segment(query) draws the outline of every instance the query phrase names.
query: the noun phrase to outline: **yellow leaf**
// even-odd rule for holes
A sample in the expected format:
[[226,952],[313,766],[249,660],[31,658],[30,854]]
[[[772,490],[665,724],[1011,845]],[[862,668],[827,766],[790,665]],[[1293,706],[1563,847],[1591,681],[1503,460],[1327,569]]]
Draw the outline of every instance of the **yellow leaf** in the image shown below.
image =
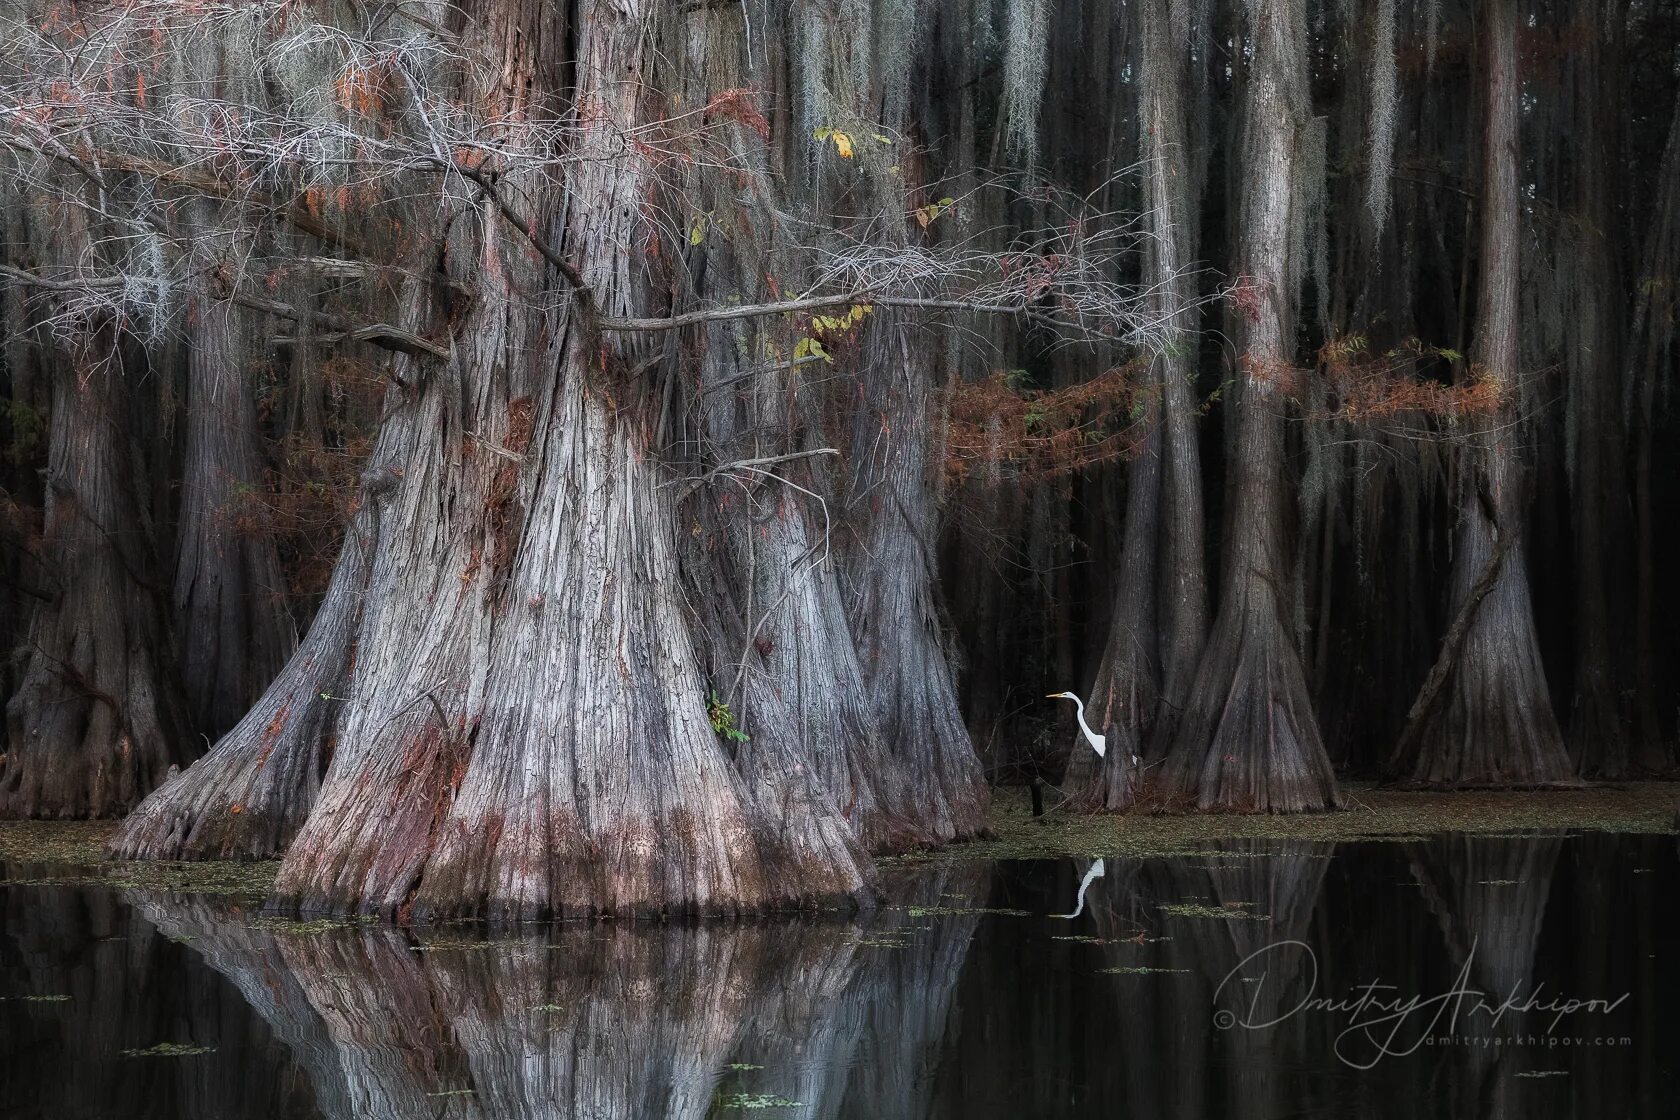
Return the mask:
[[832,358],[818,339],[807,336],[800,339],[795,346],[793,356],[795,361],[809,357],[818,357],[832,364]]
[[854,151],[852,140],[846,133],[837,130],[832,133],[832,137],[839,155],[844,159],[853,159]]
[[691,246],[698,246],[703,242],[708,222],[706,214],[695,217],[689,236],[689,242]]

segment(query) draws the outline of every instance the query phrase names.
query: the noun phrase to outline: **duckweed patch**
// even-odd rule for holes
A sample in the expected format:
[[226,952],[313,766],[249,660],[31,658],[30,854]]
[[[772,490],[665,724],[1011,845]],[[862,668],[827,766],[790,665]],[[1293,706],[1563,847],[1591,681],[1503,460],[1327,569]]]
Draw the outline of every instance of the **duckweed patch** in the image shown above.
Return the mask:
[[722,1103],[725,1108],[747,1110],[755,1110],[799,1107],[801,1103],[773,1094],[759,1094],[737,1093],[725,1097]]
[[0,862],[15,862],[83,866],[99,865],[103,860],[104,848],[115,833],[117,821],[6,821],[0,823]]
[[342,929],[363,928],[378,921],[376,917],[361,915],[343,918],[294,919],[278,916],[265,916],[244,924],[245,928],[289,936],[316,936]]
[[168,1042],[160,1042],[150,1047],[138,1049],[126,1049],[120,1052],[124,1058],[174,1057],[188,1057],[213,1052],[215,1048],[186,1043]]
[[277,861],[248,862],[226,861],[107,861],[103,854],[117,827],[116,821],[0,821],[0,863],[52,869],[51,873],[6,879],[2,885],[23,886],[100,885],[118,888],[143,888],[209,895],[265,895],[271,890],[279,866]]
[[[1027,789],[995,790],[988,821],[989,838],[880,860],[882,865],[983,860],[1189,856],[1226,861],[1276,853],[1278,844],[1288,844],[1290,856],[1318,854],[1297,848],[1310,843],[1379,842],[1425,842],[1442,833],[1470,833],[1491,837],[1527,837],[1571,831],[1672,834],[1680,799],[1680,782],[1638,782],[1609,787],[1551,790],[1430,792],[1379,789],[1369,784],[1346,784],[1350,808],[1339,812],[1286,815],[1248,814],[1159,814],[1145,811],[1081,816],[1062,811],[1034,819]],[[1261,842],[1236,848],[1236,842]]]
[[1161,903],[1158,908],[1165,914],[1171,917],[1235,920],[1240,919],[1260,921],[1270,921],[1270,915],[1253,913],[1248,908],[1252,903],[1241,903],[1222,906],[1216,906],[1190,902]]
[[910,947],[911,942],[908,938],[885,936],[877,936],[875,937],[861,937],[854,940],[853,944],[860,947],[873,948],[902,949]]

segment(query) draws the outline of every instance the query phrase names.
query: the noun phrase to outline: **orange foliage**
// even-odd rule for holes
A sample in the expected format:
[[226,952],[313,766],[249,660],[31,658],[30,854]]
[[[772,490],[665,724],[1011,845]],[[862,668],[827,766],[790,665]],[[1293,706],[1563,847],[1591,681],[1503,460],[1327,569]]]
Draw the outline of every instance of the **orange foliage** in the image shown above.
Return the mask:
[[[269,444],[269,465],[259,486],[239,490],[231,504],[217,513],[235,533],[273,538],[279,550],[290,593],[297,598],[311,598],[325,592],[345,527],[355,515],[359,475],[372,446],[372,421],[386,385],[378,370],[350,358],[336,357],[321,363],[322,388],[330,403],[326,443],[313,443],[293,434]],[[266,430],[272,416],[286,408],[281,381],[267,378],[265,390],[258,396],[259,420]]]
[[1497,381],[1474,369],[1457,385],[1423,376],[1429,366],[1442,361],[1457,363],[1458,355],[1410,339],[1388,351],[1373,354],[1362,335],[1354,334],[1330,340],[1319,351],[1319,368],[1329,390],[1324,419],[1338,419],[1349,423],[1375,422],[1410,413],[1442,418],[1495,414],[1502,405],[1505,397]]
[[764,139],[768,140],[770,132],[769,122],[755,103],[760,95],[759,91],[751,88],[743,87],[725,90],[713,96],[705,107],[704,120],[731,119],[748,127]]
[[389,100],[391,83],[390,74],[382,67],[357,67],[350,69],[334,83],[335,98],[341,107],[371,119],[383,115]]
[[1104,372],[1085,382],[1057,390],[1021,390],[1011,383],[1011,376],[1000,371],[981,381],[960,385],[948,393],[947,478],[959,483],[981,464],[995,466],[1015,477],[1054,479],[1137,454],[1139,435],[1138,424],[1148,413],[1154,389],[1139,381],[1149,365],[1146,357]]

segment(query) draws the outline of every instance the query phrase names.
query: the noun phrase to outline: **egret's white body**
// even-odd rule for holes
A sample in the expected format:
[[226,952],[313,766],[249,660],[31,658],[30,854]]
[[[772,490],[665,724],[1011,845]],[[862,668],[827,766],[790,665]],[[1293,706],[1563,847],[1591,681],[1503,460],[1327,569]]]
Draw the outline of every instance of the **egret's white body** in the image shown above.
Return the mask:
[[[1050,695],[1046,698],[1071,700],[1075,703],[1078,722],[1085,737],[1100,758],[1106,755],[1106,737],[1094,732],[1085,719],[1084,706],[1080,698],[1071,692],[1064,692]],[[1141,761],[1135,753],[1130,760],[1135,767]]]
[[1106,743],[1105,736],[1096,733],[1086,722],[1083,703],[1078,696],[1070,692],[1056,693],[1046,698],[1071,699],[1076,705],[1077,719],[1083,734],[1097,754],[1102,758],[1106,753]]

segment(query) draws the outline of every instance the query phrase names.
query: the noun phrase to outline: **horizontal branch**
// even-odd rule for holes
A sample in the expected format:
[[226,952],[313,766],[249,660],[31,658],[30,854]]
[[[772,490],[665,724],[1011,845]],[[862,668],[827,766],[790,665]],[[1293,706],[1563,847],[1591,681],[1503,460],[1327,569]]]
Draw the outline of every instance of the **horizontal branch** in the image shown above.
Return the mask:
[[682,493],[683,498],[717,476],[741,470],[757,474],[769,474],[764,468],[788,462],[824,456],[836,456],[841,453],[836,448],[820,448],[773,456],[732,461],[714,468],[703,475],[680,480],[687,483]]
[[314,213],[301,201],[279,201],[203,168],[183,166],[119,151],[103,150],[96,154],[65,145],[55,137],[49,137],[46,143],[18,135],[0,132],[0,146],[13,147],[58,160],[67,164],[102,188],[108,185],[99,171],[104,169],[143,176],[159,182],[184,187],[218,198],[280,215],[302,232],[359,256],[377,260],[378,255],[372,246]]
[[447,359],[452,351],[424,337],[401,328],[382,323],[361,324],[339,315],[295,308],[291,305],[238,292],[226,296],[230,301],[253,310],[262,311],[302,323],[323,326],[352,340],[365,342],[385,349],[417,356],[424,354]]
[[64,281],[51,279],[29,271],[5,264],[0,264],[0,276],[8,277],[31,286],[51,291],[80,292],[92,290],[109,290],[119,288],[124,284],[120,279],[112,278]]
[[601,318],[601,330],[616,332],[651,332],[673,330],[695,325],[858,304],[876,304],[889,307],[960,311],[989,314],[1022,314],[1030,310],[1023,305],[990,303],[957,299],[939,299],[912,297],[881,296],[864,290],[834,295],[810,297],[767,303],[709,309],[660,318]]
[[[441,358],[449,358],[450,350],[410,331],[384,323],[359,323],[340,315],[297,308],[285,303],[235,291],[222,298],[244,307],[301,323],[323,327],[345,338],[412,355],[425,354]],[[62,292],[107,292],[122,288],[126,281],[116,277],[58,280],[10,265],[0,264],[0,276],[44,290]]]

